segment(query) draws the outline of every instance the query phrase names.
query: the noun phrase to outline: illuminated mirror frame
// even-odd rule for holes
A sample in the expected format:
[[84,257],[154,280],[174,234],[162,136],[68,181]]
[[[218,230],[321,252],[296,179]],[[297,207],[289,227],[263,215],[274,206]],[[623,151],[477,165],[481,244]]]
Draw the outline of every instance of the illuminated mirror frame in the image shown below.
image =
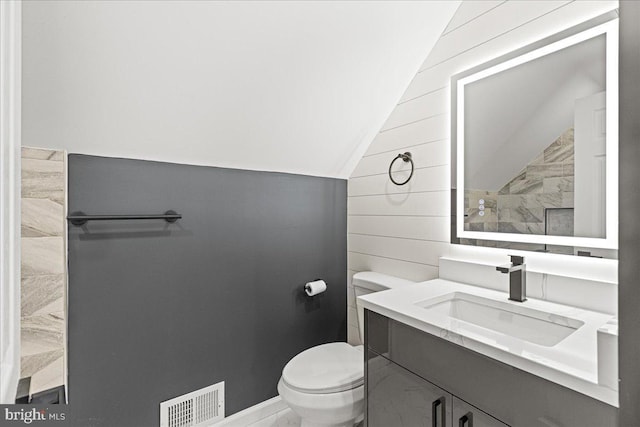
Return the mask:
[[[589,22],[521,49],[513,53],[489,62],[452,77],[452,98],[454,102],[452,112],[452,160],[456,160],[452,172],[452,179],[456,180],[456,237],[458,238],[582,247],[614,249],[618,249],[618,87],[618,20],[605,16],[606,22],[592,26],[592,21],[603,21],[603,19],[596,19]],[[490,232],[464,231],[464,87],[468,84],[574,45],[604,34],[606,38],[606,136],[605,145],[606,149],[605,196],[606,201],[605,214],[606,221],[604,238],[597,238]]]

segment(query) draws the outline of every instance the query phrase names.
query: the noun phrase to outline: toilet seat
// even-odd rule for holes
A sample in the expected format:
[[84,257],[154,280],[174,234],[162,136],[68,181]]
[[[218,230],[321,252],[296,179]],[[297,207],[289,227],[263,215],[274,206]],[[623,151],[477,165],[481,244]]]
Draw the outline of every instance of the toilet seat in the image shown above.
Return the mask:
[[362,346],[355,347],[343,342],[336,342],[320,345],[303,351],[289,361],[283,370],[282,377],[283,382],[290,388],[303,393],[314,394],[321,394],[336,393],[357,388],[364,383],[364,359]]

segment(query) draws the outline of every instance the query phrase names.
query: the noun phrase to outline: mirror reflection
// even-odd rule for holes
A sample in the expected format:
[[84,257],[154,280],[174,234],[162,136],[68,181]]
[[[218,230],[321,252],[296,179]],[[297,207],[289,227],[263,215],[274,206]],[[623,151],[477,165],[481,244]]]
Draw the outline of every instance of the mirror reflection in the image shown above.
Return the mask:
[[[464,104],[464,231],[604,238],[606,234],[605,200],[606,122],[606,34],[595,37],[552,53],[465,84],[463,88]],[[565,252],[572,253],[573,248],[567,247]]]

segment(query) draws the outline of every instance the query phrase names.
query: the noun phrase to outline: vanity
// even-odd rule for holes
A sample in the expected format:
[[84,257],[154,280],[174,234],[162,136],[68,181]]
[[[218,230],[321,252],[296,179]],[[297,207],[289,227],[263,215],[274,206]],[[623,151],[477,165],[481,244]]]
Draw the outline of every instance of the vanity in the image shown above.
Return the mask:
[[[451,83],[452,201],[451,244],[476,247],[462,252],[479,255],[485,261],[440,258],[439,278],[357,298],[365,310],[365,425],[369,427],[427,426],[432,427],[618,427],[617,273],[607,280],[590,277],[568,277],[549,272],[568,258],[593,257],[591,263],[616,268],[618,240],[617,114],[617,13],[611,12],[453,76]],[[504,267],[485,260],[498,253],[505,263],[509,254],[514,262]],[[524,271],[525,258],[535,259],[535,271]],[[588,258],[573,262],[579,270],[589,262]]]
[[359,298],[365,309],[365,343],[366,351],[365,390],[367,401],[366,426],[415,426],[456,427],[532,426],[549,427],[592,426],[596,427],[617,426],[617,391],[598,383],[597,332],[612,319],[613,315],[533,299],[520,303],[508,301],[508,293],[443,279],[434,280]]

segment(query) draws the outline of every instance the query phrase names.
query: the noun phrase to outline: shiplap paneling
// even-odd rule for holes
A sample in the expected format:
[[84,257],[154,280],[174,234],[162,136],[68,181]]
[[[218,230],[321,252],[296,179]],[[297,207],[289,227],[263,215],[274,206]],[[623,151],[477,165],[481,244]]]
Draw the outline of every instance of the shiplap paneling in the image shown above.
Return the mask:
[[[400,100],[401,103],[434,91],[449,85],[450,77],[460,72],[548,36],[552,34],[604,13],[612,8],[612,1],[573,1],[559,8],[509,32],[490,40],[485,41],[471,50],[451,52],[450,58],[434,67],[428,68],[418,72]],[[466,7],[473,2],[465,2],[461,7]]]
[[348,211],[349,215],[380,215],[439,216],[449,216],[450,209],[449,202],[449,191],[438,191],[440,192],[410,193],[392,194],[368,196],[352,197],[348,197]]
[[436,116],[432,117],[379,133],[372,142],[365,156],[386,152],[418,144],[438,141],[449,137],[449,118],[448,114],[441,114]]
[[532,0],[526,1],[509,1],[494,9],[455,31],[448,33],[440,38],[423,64],[421,70],[431,67],[444,61],[455,55],[470,49],[486,41],[507,33],[516,28],[534,20],[571,2],[566,1]]
[[471,2],[458,9],[443,32],[444,35],[472,21],[483,14],[493,9],[506,1],[507,0],[485,0],[483,1],[475,1]]
[[[387,172],[381,174],[356,178],[349,180],[348,191],[348,195],[352,197],[374,195],[376,191],[380,191],[380,194],[390,194],[414,192],[439,191],[447,191],[450,187],[450,180],[445,172],[451,167],[447,164],[445,165],[428,167],[424,168],[416,168],[409,182],[403,186],[399,186],[392,183]],[[392,169],[392,175],[397,182],[405,182],[409,176],[410,166],[403,164],[401,169]],[[395,162],[394,166],[404,162],[400,159]]]
[[[445,140],[440,140],[432,142],[408,147],[404,147],[406,151],[410,151],[413,155],[415,167],[418,169],[426,167],[445,165],[449,164],[449,143]],[[363,157],[359,164],[352,174],[351,179],[379,174],[387,173],[390,164],[400,151],[395,152],[387,152]],[[404,163],[399,160],[395,163]]]
[[[435,167],[449,164],[450,80],[453,75],[606,12],[618,6],[616,1],[490,1],[464,1],[416,75],[380,132],[374,139],[349,181],[348,216],[348,268],[352,271],[375,271],[417,281],[429,280],[438,276],[437,259],[447,254],[453,247],[449,244],[450,222],[450,193],[447,186],[444,191],[423,191],[439,188],[450,181],[450,167]],[[394,187],[386,177],[389,162],[400,152],[411,151],[418,169],[410,187]]]
[[449,217],[399,216],[359,216],[356,215],[348,217],[348,227],[349,233],[376,236],[396,237],[445,242],[449,242],[450,238],[449,229],[448,229],[450,221]]
[[383,126],[382,131],[387,130],[408,124],[426,118],[438,115],[448,111],[448,101],[450,94],[446,87],[426,95],[398,105],[391,114]]
[[449,242],[438,242],[390,237],[384,237],[360,235],[352,235],[349,236],[349,251],[354,252],[407,261],[431,265],[437,268],[439,257],[448,252]]

